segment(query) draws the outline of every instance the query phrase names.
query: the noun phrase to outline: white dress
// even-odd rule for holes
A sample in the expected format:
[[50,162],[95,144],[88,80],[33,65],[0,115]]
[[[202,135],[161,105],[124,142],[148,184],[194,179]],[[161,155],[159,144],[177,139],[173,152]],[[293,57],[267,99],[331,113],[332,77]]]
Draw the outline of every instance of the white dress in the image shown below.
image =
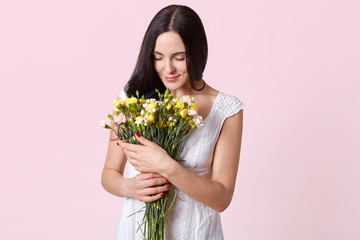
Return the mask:
[[[219,92],[214,101],[213,105],[209,114],[204,121],[204,126],[195,130],[188,140],[181,154],[180,159],[186,160],[180,164],[187,169],[199,175],[207,178],[211,178],[212,162],[214,150],[217,141],[225,119],[239,112],[244,106],[243,102],[233,96]],[[167,232],[169,240],[222,240],[223,236],[219,212],[193,199],[185,194],[180,190],[178,190],[177,196],[173,209],[167,218]],[[143,218],[143,212],[136,213],[144,207],[145,203],[131,198],[127,198],[124,203],[120,221],[118,240],[143,240],[143,236],[141,231],[136,231]],[[129,177],[134,177],[139,173],[133,166],[129,164]],[[119,95],[120,99],[125,99],[126,95],[123,90]]]

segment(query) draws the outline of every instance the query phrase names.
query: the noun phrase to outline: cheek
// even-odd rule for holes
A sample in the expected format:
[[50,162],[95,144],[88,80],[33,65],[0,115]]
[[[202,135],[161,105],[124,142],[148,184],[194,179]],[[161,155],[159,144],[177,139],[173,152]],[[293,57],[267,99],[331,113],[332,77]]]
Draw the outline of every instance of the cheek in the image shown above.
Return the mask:
[[155,71],[158,73],[161,73],[163,67],[162,66],[161,62],[159,61],[155,61],[154,64]]
[[180,72],[185,73],[187,73],[187,69],[186,62],[182,62],[181,64],[178,64],[177,68]]

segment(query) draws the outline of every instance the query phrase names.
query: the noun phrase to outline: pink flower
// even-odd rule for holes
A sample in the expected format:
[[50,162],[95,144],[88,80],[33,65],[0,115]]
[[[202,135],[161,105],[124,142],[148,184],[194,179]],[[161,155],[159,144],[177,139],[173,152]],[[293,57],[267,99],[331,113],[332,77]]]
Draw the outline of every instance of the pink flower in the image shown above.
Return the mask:
[[193,120],[195,123],[197,127],[203,126],[203,120],[202,116],[198,115],[197,117],[193,118]]
[[124,114],[125,113],[120,112],[118,116],[114,118],[114,122],[118,124],[124,123],[126,122],[126,118]]

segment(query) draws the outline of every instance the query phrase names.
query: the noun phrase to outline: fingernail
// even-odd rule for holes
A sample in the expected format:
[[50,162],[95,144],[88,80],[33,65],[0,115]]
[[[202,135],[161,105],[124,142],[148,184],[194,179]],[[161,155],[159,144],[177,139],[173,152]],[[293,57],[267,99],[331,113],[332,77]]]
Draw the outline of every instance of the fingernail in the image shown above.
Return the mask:
[[164,196],[164,193],[161,193],[160,197],[161,195],[161,197]]
[[170,189],[171,187],[171,185],[169,185],[168,184],[167,189]]
[[118,147],[119,145],[119,143],[117,142]]
[[140,137],[140,135],[137,131],[136,133],[136,136],[139,137]]

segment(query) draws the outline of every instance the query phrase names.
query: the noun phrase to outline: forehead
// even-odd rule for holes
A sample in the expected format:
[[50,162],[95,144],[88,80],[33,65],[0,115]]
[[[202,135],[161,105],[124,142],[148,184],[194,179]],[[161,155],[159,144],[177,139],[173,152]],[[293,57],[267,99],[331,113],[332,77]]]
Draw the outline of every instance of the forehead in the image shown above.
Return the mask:
[[179,34],[175,32],[171,31],[172,32],[166,32],[159,35],[156,40],[155,44],[154,51],[159,52],[164,54],[169,53],[177,52],[181,51],[185,51],[185,46]]

